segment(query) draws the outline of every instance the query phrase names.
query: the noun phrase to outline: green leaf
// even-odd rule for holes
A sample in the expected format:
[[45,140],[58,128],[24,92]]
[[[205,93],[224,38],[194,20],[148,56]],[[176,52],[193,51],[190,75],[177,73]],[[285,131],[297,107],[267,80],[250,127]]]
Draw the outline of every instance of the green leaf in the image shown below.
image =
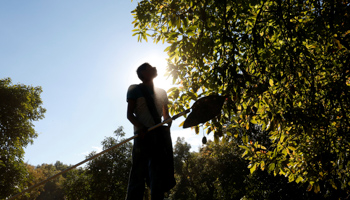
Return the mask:
[[179,126],[180,127],[182,127],[185,121],[184,121],[180,123]]
[[238,145],[239,147],[248,151],[249,151],[251,150],[247,147],[242,145]]
[[245,150],[241,157],[242,157],[242,158],[250,152],[249,150]]
[[298,176],[298,178],[294,181],[297,183],[304,181],[302,180],[304,179],[300,176]]
[[272,172],[275,168],[275,163],[271,163],[270,165],[269,163],[268,170],[270,172]]
[[293,182],[295,178],[295,175],[293,174],[289,174],[288,178],[289,182]]
[[253,174],[256,169],[256,166],[258,165],[254,164],[250,169],[250,173]]
[[219,144],[219,136],[216,134],[214,134],[214,140],[215,144]]
[[254,117],[249,121],[254,124],[258,124],[258,123],[255,119],[255,117]]
[[198,125],[194,127],[195,129],[195,133],[198,134],[199,134],[199,126]]
[[316,193],[320,192],[320,187],[318,183],[315,183],[313,187],[314,189],[315,194]]
[[244,144],[248,144],[248,141],[249,139],[247,135],[244,135],[242,138],[242,140]]
[[212,128],[210,126],[207,130],[207,135],[211,133],[212,132]]
[[264,171],[265,169],[265,162],[263,161],[261,161],[260,166],[261,170]]
[[288,146],[288,150],[289,149],[293,151],[296,151],[296,148],[292,146]]

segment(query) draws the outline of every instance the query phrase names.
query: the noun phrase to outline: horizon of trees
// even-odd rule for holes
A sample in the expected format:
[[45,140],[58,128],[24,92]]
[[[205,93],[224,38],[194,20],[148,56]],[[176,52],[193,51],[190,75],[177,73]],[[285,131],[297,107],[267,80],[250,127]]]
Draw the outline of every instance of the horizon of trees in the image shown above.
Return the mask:
[[[214,142],[209,140],[206,145],[203,145],[199,152],[191,151],[191,146],[182,138],[177,138],[174,148],[174,157],[175,175],[177,184],[167,195],[169,199],[207,200],[232,199],[332,199],[346,199],[348,195],[345,191],[341,192],[333,190],[326,193],[307,191],[308,184],[303,184],[291,183],[282,175],[275,176],[267,171],[257,170],[250,174],[249,162],[241,156],[245,153],[233,137],[224,141]],[[118,148],[89,162],[85,167],[80,167],[70,171],[24,195],[20,199],[73,199],[124,199],[126,194],[128,179],[128,175],[131,165],[131,155],[132,145],[130,141],[120,148]],[[66,169],[70,166],[58,161],[53,164],[43,164],[36,166],[27,164],[28,176],[27,187],[46,179]],[[115,137],[109,137],[104,139],[101,143],[104,149],[108,148],[123,140],[124,132],[121,126],[115,132]],[[147,188],[143,199],[150,199],[150,194]],[[92,152],[88,157],[93,155],[97,152]],[[254,131],[254,125],[249,129]]]

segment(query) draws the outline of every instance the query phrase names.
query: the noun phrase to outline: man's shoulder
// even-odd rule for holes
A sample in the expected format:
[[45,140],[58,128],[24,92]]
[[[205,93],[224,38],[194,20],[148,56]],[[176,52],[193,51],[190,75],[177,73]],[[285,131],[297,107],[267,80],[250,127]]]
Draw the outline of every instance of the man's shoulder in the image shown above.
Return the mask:
[[133,84],[129,86],[128,91],[128,92],[131,91],[138,89],[138,84]]
[[154,88],[154,91],[157,99],[162,99],[162,101],[167,102],[168,100],[167,94],[165,90],[161,88]]
[[127,92],[127,99],[136,99],[142,96],[142,93],[139,88],[137,84],[132,84],[134,85],[130,85]]
[[156,87],[154,87],[154,91],[157,93],[166,93],[166,91],[164,89]]

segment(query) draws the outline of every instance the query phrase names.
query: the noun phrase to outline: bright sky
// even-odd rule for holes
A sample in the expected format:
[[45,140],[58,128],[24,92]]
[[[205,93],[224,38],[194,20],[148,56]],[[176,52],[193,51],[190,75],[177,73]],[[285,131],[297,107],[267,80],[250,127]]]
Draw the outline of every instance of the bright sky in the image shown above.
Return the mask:
[[[47,109],[44,119],[35,123],[35,129],[39,134],[38,138],[34,139],[34,143],[26,148],[24,161],[32,165],[60,161],[66,164],[75,164],[85,159],[86,155],[93,151],[100,151],[102,147],[101,142],[105,137],[113,136],[113,131],[123,125],[127,138],[133,136],[132,125],[126,118],[126,93],[129,85],[139,83],[136,73],[136,68],[145,61],[157,67],[159,76],[154,80],[157,86],[166,89],[171,87],[171,77],[168,81],[163,76],[166,66],[166,55],[163,51],[167,45],[155,44],[151,41],[139,43],[136,37],[132,37],[133,19],[131,12],[137,5],[137,1],[123,0],[49,0],[17,0],[15,1],[0,1],[0,79],[10,77],[13,84],[21,83],[34,86],[41,86],[43,90],[42,97],[43,107]],[[189,143],[196,152],[201,144],[202,133],[195,135],[194,130],[177,127],[185,118],[179,118],[173,123],[172,130],[173,143],[179,136],[184,138]]]

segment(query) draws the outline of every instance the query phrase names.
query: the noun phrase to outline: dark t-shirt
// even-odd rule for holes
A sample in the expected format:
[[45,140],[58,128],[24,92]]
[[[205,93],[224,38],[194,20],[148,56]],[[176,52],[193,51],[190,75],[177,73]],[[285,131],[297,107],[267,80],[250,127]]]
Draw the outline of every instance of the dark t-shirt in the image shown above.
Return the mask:
[[[151,127],[155,125],[155,123],[151,114],[147,106],[146,100],[144,96],[143,95],[142,91],[139,86],[135,84],[130,86],[127,93],[127,102],[130,98],[131,99],[136,101],[136,106],[134,111],[133,111],[136,117],[143,125],[147,127]],[[158,88],[154,87],[154,91],[150,88],[148,88],[149,91],[154,101],[159,116],[162,116],[163,114],[162,110],[163,106],[168,104],[168,99],[165,90]],[[137,131],[135,126],[133,131]]]

